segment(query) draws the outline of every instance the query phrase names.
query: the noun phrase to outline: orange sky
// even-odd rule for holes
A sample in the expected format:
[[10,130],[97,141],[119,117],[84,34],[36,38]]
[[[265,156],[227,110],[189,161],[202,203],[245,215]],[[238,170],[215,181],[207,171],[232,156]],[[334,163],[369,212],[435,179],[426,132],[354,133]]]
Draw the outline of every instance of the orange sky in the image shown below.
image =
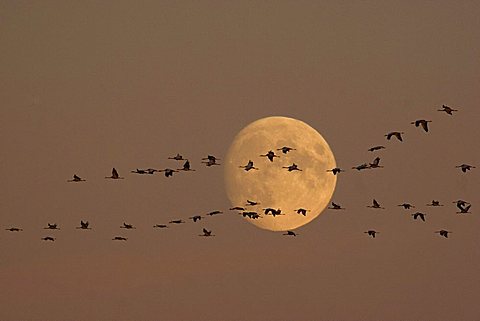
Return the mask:
[[[222,1],[68,2],[62,1],[1,1],[0,6],[0,110],[1,176],[0,217],[0,320],[474,320],[479,320],[480,277],[478,194],[480,186],[479,113],[480,55],[480,4],[469,1],[404,2]],[[340,213],[327,211],[299,230],[297,239],[255,228],[232,213],[162,230],[153,230],[152,225],[228,207],[222,167],[206,168],[198,162],[209,153],[223,158],[237,132],[256,119],[275,115],[294,117],[317,129],[328,142],[340,167],[349,168],[375,158],[367,149],[381,143],[388,148],[378,153],[385,168],[363,172],[341,172],[333,199],[348,209]],[[180,174],[168,179],[162,176],[137,176],[129,173],[131,169],[174,166],[167,158],[178,152],[190,158],[196,172]],[[427,213],[427,223],[413,221],[410,212],[395,206],[406,201]],[[452,201],[462,198],[472,203],[472,215],[459,216]],[[428,135],[409,124],[418,117],[432,120]],[[387,142],[383,135],[392,130],[405,131],[405,142]],[[461,109],[454,117],[436,111],[444,103]],[[375,197],[387,209],[381,213],[366,208]],[[106,181],[112,167],[116,167],[126,180]],[[464,175],[454,167],[465,162],[479,167]],[[82,231],[75,229],[81,219],[90,221],[94,230]],[[432,232],[442,228],[454,231],[447,241]],[[213,230],[216,238],[198,238],[203,226]],[[84,184],[65,183],[75,173],[87,179]],[[374,241],[362,233],[371,227],[381,232]],[[58,222],[61,230],[48,233],[43,228],[48,223]],[[439,209],[424,206],[435,198],[446,205]],[[138,227],[130,232],[118,228],[125,221]],[[129,237],[125,244],[111,241],[115,234]],[[53,244],[39,240],[50,233],[58,238]],[[3,230],[12,225],[25,229],[19,234]]]

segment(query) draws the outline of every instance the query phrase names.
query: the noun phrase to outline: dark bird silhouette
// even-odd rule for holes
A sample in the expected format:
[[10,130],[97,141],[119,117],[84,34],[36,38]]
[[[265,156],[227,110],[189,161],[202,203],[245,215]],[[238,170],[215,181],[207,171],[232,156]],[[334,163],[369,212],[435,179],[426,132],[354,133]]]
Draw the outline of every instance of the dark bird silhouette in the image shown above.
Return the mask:
[[220,159],[212,155],[207,155],[207,157],[206,158],[202,158],[202,160],[206,160],[216,162],[217,160],[221,160]]
[[272,215],[274,217],[281,215],[285,215],[281,213],[281,209],[266,208],[265,210],[264,208],[264,214],[267,215]]
[[251,219],[258,219],[262,217],[256,212],[252,211],[245,211],[240,214],[244,217],[247,217]]
[[346,208],[342,208],[341,205],[337,204],[333,202],[332,202],[330,207],[328,207],[328,209],[341,210],[341,209],[343,210]]
[[6,229],[7,231],[16,232],[23,231],[23,229],[15,227],[11,227]]
[[199,215],[196,215],[188,218],[194,221],[192,222],[196,222],[202,219],[203,217]]
[[470,205],[464,207],[458,206],[458,207],[460,210],[460,212],[455,212],[458,214],[468,214],[470,213],[469,210],[471,208],[471,204],[468,204]]
[[368,151],[372,152],[375,151],[383,149],[387,148],[386,147],[379,145],[380,146],[375,146],[368,149]]
[[168,226],[164,224],[157,224],[152,227],[156,228],[168,228]]
[[236,206],[236,207],[229,208],[229,210],[234,210],[243,211],[246,209],[243,207]]
[[388,137],[387,138],[387,140],[390,140],[392,136],[395,136],[399,141],[403,142],[402,134],[404,134],[403,132],[399,132],[393,131],[395,132],[390,132],[384,136]]
[[84,222],[82,219],[80,222],[80,226],[75,228],[80,229],[92,229],[89,226],[89,222],[87,221]]
[[299,234],[297,234],[293,231],[286,231],[288,232],[281,235],[291,236],[295,236],[294,237],[298,235]]
[[124,177],[120,177],[116,169],[114,167],[112,170],[112,175],[109,177],[104,177],[107,179],[124,179]]
[[195,171],[195,169],[191,169],[191,166],[189,160],[186,160],[182,168],[180,169],[176,169],[180,171],[180,170],[185,171]]
[[297,150],[294,148],[292,148],[290,147],[285,146],[277,149],[277,150],[282,151],[282,153],[286,154],[291,151],[293,150]]
[[369,164],[369,168],[382,168],[384,167],[379,165],[380,161],[380,157],[376,157],[373,161],[373,162]]
[[180,219],[181,220],[173,220],[168,223],[172,224],[181,224],[186,222],[184,221]]
[[427,132],[429,131],[428,127],[428,123],[433,121],[421,119],[410,123],[413,124],[417,127],[419,127],[421,125],[425,132]]
[[417,219],[419,216],[421,220],[425,222],[425,218],[426,214],[419,212],[415,212],[417,213],[411,214],[414,220],[418,220]]
[[414,208],[416,207],[408,203],[404,203],[396,206],[401,206],[405,208],[403,209],[407,209]]
[[181,155],[177,153],[178,154],[173,157],[168,157],[168,159],[171,159],[179,161],[181,160],[185,160],[182,155]]
[[215,165],[220,165],[222,164],[215,162],[217,161],[209,160],[207,161],[202,161],[201,163],[207,164],[205,165],[208,167]]
[[436,231],[433,233],[439,233],[441,237],[442,236],[446,238],[448,238],[448,234],[453,232],[445,230],[441,229],[443,230]]
[[214,236],[216,236],[210,233],[212,233],[211,229],[210,231],[205,228],[203,228],[203,233],[205,233],[198,236],[202,236],[207,237]]
[[380,233],[374,230],[369,230],[365,232],[363,232],[369,235],[370,236],[372,236],[372,238],[375,238],[377,233],[378,234]]
[[267,157],[272,163],[274,159],[276,156],[277,158],[280,156],[275,155],[275,154],[271,149],[269,152],[263,155],[260,155],[260,157]]
[[73,175],[73,179],[69,180],[66,181],[68,182],[83,182],[87,180],[83,179],[75,174]]
[[287,169],[289,172],[294,171],[302,171],[302,169],[298,168],[298,165],[294,163],[291,164],[293,165],[281,167]]
[[137,228],[132,225],[133,224],[128,224],[124,222],[122,227],[121,225],[120,228],[131,229],[135,229]]
[[255,206],[260,204],[260,203],[255,201],[247,200],[246,202],[246,206]]
[[50,236],[45,236],[47,237],[43,237],[42,240],[47,241],[55,241],[55,238]]
[[173,176],[174,173],[179,172],[179,170],[169,169],[171,168],[168,168],[164,169],[158,170],[158,172],[164,172],[165,177],[168,177]]
[[216,211],[212,211],[206,214],[207,215],[212,216],[216,215],[223,214],[223,212],[218,210],[214,210]]
[[152,175],[156,172],[158,172],[158,171],[157,169],[149,168],[146,170],[146,173]]
[[460,165],[456,166],[456,168],[461,168],[462,172],[466,173],[467,170],[471,170],[471,169],[476,167],[471,165],[465,164]]
[[366,169],[369,169],[369,165],[366,163],[364,163],[357,166],[351,168],[354,169],[355,169],[359,171]]
[[373,200],[373,205],[369,206],[366,207],[377,209],[384,209],[384,207],[381,207],[379,203],[374,199]]
[[126,241],[127,239],[126,237],[118,236],[114,236],[116,237],[112,238],[112,240],[119,241]]
[[432,206],[436,207],[438,206],[442,206],[444,205],[440,204],[440,202],[436,200],[431,200],[433,201],[429,204],[426,204],[426,206]]
[[142,169],[138,169],[138,167],[136,170],[132,170],[131,173],[140,174],[151,174],[146,170]]
[[462,209],[462,208],[469,204],[470,204],[470,203],[463,200],[456,200],[458,201],[454,201],[451,203],[456,203],[457,209],[458,207],[461,211]]
[[43,228],[46,229],[58,229],[60,228],[56,225],[58,224],[53,224],[47,223],[47,227]]
[[243,166],[239,166],[239,168],[242,168],[246,171],[248,171],[253,169],[258,170],[258,168],[254,167],[254,164],[252,160],[249,160],[247,164],[248,165]]
[[326,170],[326,172],[332,172],[334,176],[335,174],[336,176],[336,174],[341,172],[345,172],[346,171],[340,168],[336,167],[335,168]]
[[450,115],[453,115],[453,112],[459,111],[457,110],[452,108],[446,105],[442,105],[442,109],[438,109],[437,111],[440,111],[445,112]]
[[295,210],[297,214],[302,214],[300,215],[306,216],[307,212],[311,211],[310,210],[302,208],[297,209]]

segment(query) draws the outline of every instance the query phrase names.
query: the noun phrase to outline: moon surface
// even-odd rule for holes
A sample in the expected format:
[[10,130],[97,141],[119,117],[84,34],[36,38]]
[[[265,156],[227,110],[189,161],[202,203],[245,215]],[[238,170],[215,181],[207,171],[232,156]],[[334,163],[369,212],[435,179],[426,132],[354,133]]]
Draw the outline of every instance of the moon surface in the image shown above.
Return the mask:
[[[336,184],[336,176],[326,170],[336,167],[335,158],[326,140],[313,128],[304,122],[292,118],[275,116],[256,120],[241,130],[236,136],[230,147],[225,160],[224,176],[227,195],[233,206],[245,207],[247,211],[254,211],[261,215],[259,219],[244,218],[258,227],[274,231],[283,231],[295,229],[312,221],[326,208],[334,192]],[[268,207],[281,210],[283,215],[277,216],[265,215],[263,209]],[[259,170],[246,171],[239,167],[247,164],[250,159]],[[275,158],[272,163],[267,157],[260,157],[271,150],[281,157]],[[290,171],[281,167],[292,165],[294,162],[302,171]],[[291,147],[296,149],[285,154],[277,150],[285,146]],[[309,210],[305,216],[297,214],[295,209],[304,208]],[[246,199],[259,202],[257,206],[246,206]]]

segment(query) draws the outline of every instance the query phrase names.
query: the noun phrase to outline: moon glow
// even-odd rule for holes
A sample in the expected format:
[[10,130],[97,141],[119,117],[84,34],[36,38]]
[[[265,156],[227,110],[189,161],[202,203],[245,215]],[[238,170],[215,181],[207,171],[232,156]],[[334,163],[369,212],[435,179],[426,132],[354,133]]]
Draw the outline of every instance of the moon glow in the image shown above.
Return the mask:
[[[244,218],[258,227],[274,231],[283,231],[297,228],[310,222],[318,216],[327,206],[334,192],[336,184],[336,176],[326,170],[336,167],[335,158],[326,140],[314,129],[302,121],[286,117],[267,117],[253,122],[241,130],[234,139],[230,147],[225,160],[225,172],[224,176],[227,195],[233,206],[243,206],[248,211],[254,211],[261,215],[259,219]],[[283,215],[278,216],[264,215],[262,209],[267,208],[281,209]],[[238,167],[247,164],[250,159],[259,170],[246,171]],[[259,157],[271,150],[281,157],[275,158],[272,163],[267,157]],[[294,162],[302,171],[290,171],[281,167],[292,165]],[[276,150],[285,146],[291,147],[296,149],[285,154]],[[247,199],[261,203],[255,206],[244,206]],[[295,212],[299,207],[309,210],[305,216]]]

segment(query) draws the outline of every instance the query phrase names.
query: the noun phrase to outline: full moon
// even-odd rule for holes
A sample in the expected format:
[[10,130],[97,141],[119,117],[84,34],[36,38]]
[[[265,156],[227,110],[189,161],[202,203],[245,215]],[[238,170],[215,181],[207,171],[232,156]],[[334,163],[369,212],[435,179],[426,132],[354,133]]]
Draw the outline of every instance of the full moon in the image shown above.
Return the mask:
[[[336,176],[326,170],[336,167],[335,158],[326,140],[313,128],[302,121],[286,117],[267,117],[253,122],[241,130],[236,136],[230,147],[225,160],[224,176],[227,195],[233,206],[245,207],[245,211],[254,211],[261,215],[258,219],[244,218],[259,228],[275,231],[283,231],[295,229],[312,221],[326,208],[333,194],[336,184]],[[275,216],[263,214],[265,208],[281,209],[281,215]],[[247,171],[239,167],[247,165],[250,159],[258,170],[254,169]],[[266,158],[259,155],[266,155],[270,150],[280,157],[273,158],[273,162]],[[288,171],[287,167],[295,163],[301,171]],[[300,208],[308,210],[306,215],[299,214],[295,211]],[[290,147],[294,149],[286,153],[281,152],[281,147]],[[246,205],[247,200],[258,202],[255,206]]]

